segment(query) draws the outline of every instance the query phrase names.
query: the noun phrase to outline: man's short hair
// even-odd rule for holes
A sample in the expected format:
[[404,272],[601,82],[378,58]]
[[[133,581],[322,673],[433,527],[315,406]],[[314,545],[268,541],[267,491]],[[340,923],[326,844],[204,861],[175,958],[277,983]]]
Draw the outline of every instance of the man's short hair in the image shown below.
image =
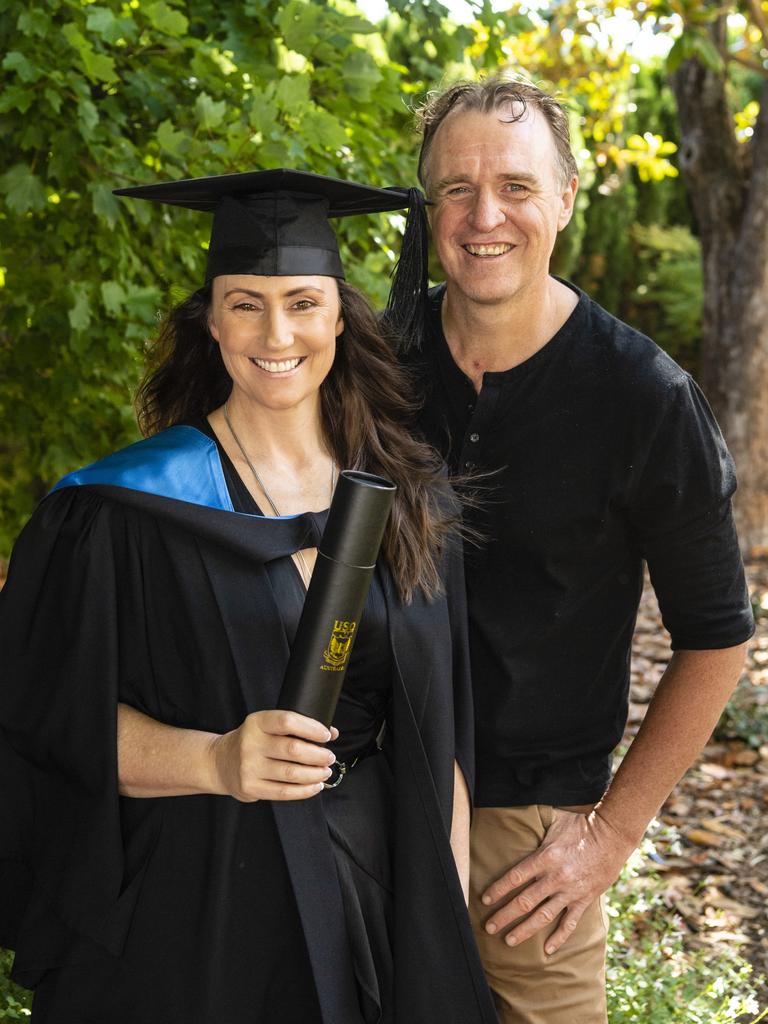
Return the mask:
[[528,106],[540,111],[547,121],[553,134],[557,156],[557,165],[563,187],[579,172],[570,145],[570,132],[567,112],[556,99],[543,90],[525,80],[499,74],[475,82],[459,81],[441,92],[431,92],[422,106],[415,111],[422,138],[417,177],[426,191],[426,167],[433,140],[439,126],[451,111],[456,110],[489,113],[503,107],[510,108],[500,120],[509,123],[524,119]]

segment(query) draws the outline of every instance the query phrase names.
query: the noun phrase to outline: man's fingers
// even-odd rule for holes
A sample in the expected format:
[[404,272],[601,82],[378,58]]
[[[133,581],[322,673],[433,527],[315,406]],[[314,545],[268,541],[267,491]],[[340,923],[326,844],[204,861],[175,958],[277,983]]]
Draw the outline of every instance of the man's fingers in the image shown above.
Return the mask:
[[[559,917],[566,908],[567,904],[564,896],[558,894],[542,903],[533,914],[514,928],[503,937],[503,941],[510,946],[517,945],[529,938],[542,929],[551,929],[556,923]],[[552,941],[548,940],[547,945]]]
[[536,877],[538,873],[536,869],[539,854],[532,854],[522,860],[492,884],[482,895],[482,903],[487,906],[491,906],[515,889]]
[[528,914],[536,910],[538,906],[553,895],[551,885],[544,881],[529,885],[493,914],[485,924],[485,929],[490,935],[499,931]]
[[550,956],[557,951],[572,935],[585,909],[579,905],[575,905],[567,909],[566,913],[561,920],[558,927],[545,943],[545,953]]

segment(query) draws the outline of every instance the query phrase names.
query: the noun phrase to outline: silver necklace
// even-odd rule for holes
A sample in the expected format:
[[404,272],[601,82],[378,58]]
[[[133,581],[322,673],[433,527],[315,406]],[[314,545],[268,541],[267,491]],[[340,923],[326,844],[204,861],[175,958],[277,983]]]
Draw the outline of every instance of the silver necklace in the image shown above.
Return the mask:
[[[265,496],[274,515],[280,518],[281,514],[234,429],[228,414],[228,400],[223,407],[223,413],[225,421],[235,443],[253,475],[259,487]],[[311,575],[309,568],[301,550],[297,550],[295,554],[299,564],[299,568],[305,587],[309,586]],[[329,506],[332,499],[336,482],[336,470],[335,461],[331,458],[331,470]]]

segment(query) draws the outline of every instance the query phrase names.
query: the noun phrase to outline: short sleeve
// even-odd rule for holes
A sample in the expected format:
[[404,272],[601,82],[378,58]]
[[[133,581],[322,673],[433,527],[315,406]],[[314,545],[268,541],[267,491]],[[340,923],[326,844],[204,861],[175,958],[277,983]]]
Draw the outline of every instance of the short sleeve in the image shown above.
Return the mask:
[[738,645],[748,639],[755,629],[731,507],[736,480],[733,462],[705,397],[690,376],[685,375],[676,382],[674,394],[652,440],[629,509],[630,530],[641,555],[646,559],[665,625],[671,636],[673,649],[715,649]]

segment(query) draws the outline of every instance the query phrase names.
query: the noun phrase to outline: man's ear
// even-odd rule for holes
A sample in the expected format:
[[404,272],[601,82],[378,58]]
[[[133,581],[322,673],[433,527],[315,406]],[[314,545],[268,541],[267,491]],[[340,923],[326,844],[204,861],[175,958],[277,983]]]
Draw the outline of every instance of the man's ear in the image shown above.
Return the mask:
[[558,231],[562,231],[567,226],[571,219],[574,211],[575,201],[579,184],[578,177],[574,175],[561,195],[562,208],[558,216]]

